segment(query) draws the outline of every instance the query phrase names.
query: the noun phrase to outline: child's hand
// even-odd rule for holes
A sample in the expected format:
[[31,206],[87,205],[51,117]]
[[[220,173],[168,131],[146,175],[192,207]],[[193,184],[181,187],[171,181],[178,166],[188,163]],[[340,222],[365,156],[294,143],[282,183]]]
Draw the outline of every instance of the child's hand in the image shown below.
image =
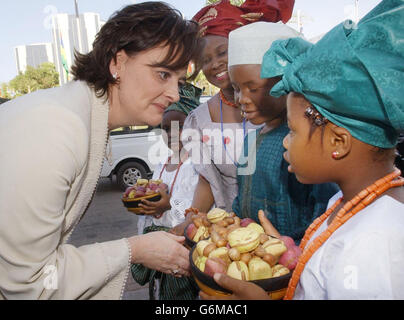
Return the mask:
[[168,231],[168,232],[179,236],[183,236],[184,234],[185,228],[186,228],[188,224],[185,220],[184,222],[177,225]]
[[231,291],[233,295],[225,296],[210,296],[200,291],[199,296],[204,300],[271,300],[267,292],[260,287],[250,282],[238,280],[230,277],[224,274],[215,273],[214,280],[222,287]]
[[263,210],[259,210],[258,212],[258,216],[260,223],[264,229],[265,233],[268,235],[278,238],[280,238],[281,235],[268,219],[267,219]]
[[158,216],[162,214],[166,211],[170,209],[171,209],[170,200],[170,196],[171,195],[167,194],[166,190],[160,190],[161,198],[159,201],[154,202],[143,199],[139,205],[139,207],[143,208],[142,212],[141,213],[148,215]]

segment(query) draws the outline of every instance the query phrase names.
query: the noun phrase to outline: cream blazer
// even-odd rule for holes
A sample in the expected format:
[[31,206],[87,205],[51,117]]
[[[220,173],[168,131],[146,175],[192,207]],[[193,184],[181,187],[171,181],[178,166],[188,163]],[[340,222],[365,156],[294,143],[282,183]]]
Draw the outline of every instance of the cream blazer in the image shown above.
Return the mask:
[[70,235],[88,207],[96,188],[103,162],[108,136],[108,102],[96,97],[94,91],[88,87],[86,83],[74,81],[62,87],[38,91],[3,104],[0,108],[0,299],[118,299],[122,297],[130,265],[130,249],[126,239],[88,245],[77,248],[66,243]]

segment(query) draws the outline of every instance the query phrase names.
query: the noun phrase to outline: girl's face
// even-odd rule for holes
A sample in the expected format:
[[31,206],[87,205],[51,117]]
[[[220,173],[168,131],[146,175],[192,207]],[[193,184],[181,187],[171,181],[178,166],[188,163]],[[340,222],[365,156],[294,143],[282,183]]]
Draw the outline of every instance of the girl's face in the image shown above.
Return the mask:
[[258,125],[272,120],[282,116],[285,111],[285,98],[274,98],[269,93],[272,88],[279,80],[274,78],[268,79],[261,79],[260,77],[261,65],[255,64],[247,64],[243,65],[234,65],[229,68],[229,76],[234,90],[235,102],[241,106],[241,110],[245,112],[245,118],[254,124]]
[[213,35],[209,35],[204,37],[205,41],[205,46],[203,52],[203,65],[202,70],[208,81],[212,84],[219,88],[223,89],[231,87],[231,86],[228,74],[228,39],[225,37]]
[[182,149],[182,145],[180,137],[186,116],[184,113],[176,111],[169,111],[164,114],[162,124],[161,122],[161,127],[167,134],[168,141],[167,142],[167,146],[174,152],[178,152]]
[[110,67],[112,75],[116,72],[119,78],[119,85],[112,86],[109,120],[110,127],[116,127],[132,125],[142,125],[146,124],[155,126],[161,123],[164,111],[168,106],[179,100],[179,85],[184,84],[186,77],[186,68],[179,70],[172,70],[163,66],[159,66],[159,62],[165,58],[168,52],[168,47],[156,47],[139,53],[130,58],[123,50],[118,53],[116,62],[112,59]]
[[295,173],[297,180],[302,183],[307,184],[316,184],[330,181],[329,177],[330,171],[330,163],[328,155],[332,152],[327,146],[328,125],[325,126],[324,131],[322,127],[317,127],[310,137],[311,121],[304,114],[307,107],[310,106],[310,102],[300,95],[294,93],[290,93],[287,98],[287,112],[288,124],[290,131],[288,135],[284,138],[283,144],[286,150],[284,154],[284,159],[290,164],[287,171]]

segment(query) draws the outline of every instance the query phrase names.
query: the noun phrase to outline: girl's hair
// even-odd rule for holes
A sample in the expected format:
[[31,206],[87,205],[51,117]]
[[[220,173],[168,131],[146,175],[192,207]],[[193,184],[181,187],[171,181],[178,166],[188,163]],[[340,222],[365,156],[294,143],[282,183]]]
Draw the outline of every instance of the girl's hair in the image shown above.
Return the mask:
[[87,54],[81,54],[75,51],[75,62],[71,69],[75,80],[86,81],[89,86],[93,87],[98,97],[108,94],[109,84],[116,84],[117,80],[111,75],[109,67],[112,60],[116,61],[116,55],[120,50],[124,50],[126,54],[132,57],[138,53],[159,46],[169,46],[168,54],[157,66],[165,67],[175,71],[187,67],[191,60],[199,67],[202,43],[198,37],[198,24],[184,19],[179,11],[162,2],[146,2],[127,6],[113,14],[97,35],[93,45],[93,50]]
[[[305,111],[305,116],[310,120],[312,124],[310,130],[310,138],[317,127],[322,127],[322,140],[324,133],[325,125],[329,122],[327,118],[320,114],[314,106],[308,106]],[[392,149],[387,149],[374,146],[372,149],[373,153],[373,161],[387,161],[391,160],[391,154]],[[402,156],[400,155],[399,148],[399,144],[396,149],[395,159],[395,163],[398,168],[402,171],[403,165]]]

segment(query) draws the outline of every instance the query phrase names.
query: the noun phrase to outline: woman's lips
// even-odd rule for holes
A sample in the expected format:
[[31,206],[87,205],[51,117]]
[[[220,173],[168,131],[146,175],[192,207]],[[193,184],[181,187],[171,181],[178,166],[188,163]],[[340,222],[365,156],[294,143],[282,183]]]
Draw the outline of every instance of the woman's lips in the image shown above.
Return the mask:
[[164,105],[156,103],[153,103],[153,105],[157,107],[159,110],[160,108],[160,110],[163,114],[164,112],[167,107]]
[[215,76],[217,80],[222,81],[228,79],[228,72],[226,71],[224,71],[220,73]]

